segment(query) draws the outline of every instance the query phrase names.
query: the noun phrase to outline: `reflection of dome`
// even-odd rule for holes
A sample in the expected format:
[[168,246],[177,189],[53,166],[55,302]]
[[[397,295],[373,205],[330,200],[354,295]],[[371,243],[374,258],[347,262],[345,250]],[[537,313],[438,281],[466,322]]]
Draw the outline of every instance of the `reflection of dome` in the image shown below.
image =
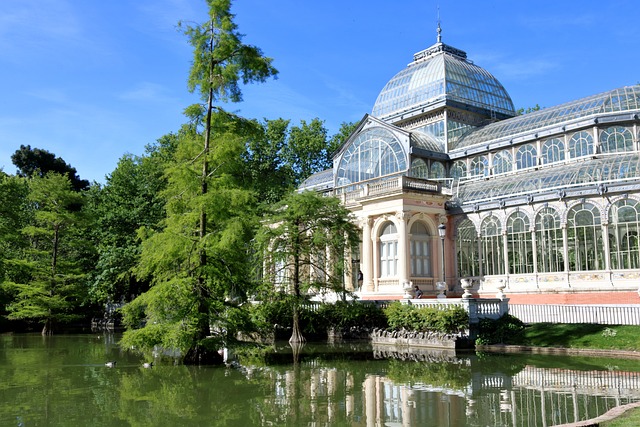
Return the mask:
[[515,115],[513,104],[509,95],[497,79],[487,71],[466,59],[466,53],[443,43],[439,42],[429,48],[414,55],[414,61],[392,78],[379,94],[372,112],[373,116],[392,123],[446,105],[474,111],[492,118],[507,118]]

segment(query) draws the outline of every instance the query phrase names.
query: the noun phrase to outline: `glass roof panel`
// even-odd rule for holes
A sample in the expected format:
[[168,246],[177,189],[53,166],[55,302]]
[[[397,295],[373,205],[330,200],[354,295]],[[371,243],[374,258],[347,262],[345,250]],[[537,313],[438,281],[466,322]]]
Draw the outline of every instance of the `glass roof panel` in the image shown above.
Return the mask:
[[617,89],[560,105],[529,113],[487,125],[476,130],[472,130],[459,139],[456,149],[460,149],[498,139],[512,137],[528,131],[543,129],[548,126],[603,113],[630,111],[640,109],[640,85],[636,85]]
[[484,180],[461,181],[455,199],[461,204],[475,203],[494,200],[500,198],[518,196],[536,192],[550,192],[586,184],[595,184],[621,181],[627,179],[634,179],[639,177],[640,165],[640,153],[631,153],[626,155],[612,155],[592,160],[566,165],[560,165],[520,174],[508,174],[503,176],[492,178],[490,185]]

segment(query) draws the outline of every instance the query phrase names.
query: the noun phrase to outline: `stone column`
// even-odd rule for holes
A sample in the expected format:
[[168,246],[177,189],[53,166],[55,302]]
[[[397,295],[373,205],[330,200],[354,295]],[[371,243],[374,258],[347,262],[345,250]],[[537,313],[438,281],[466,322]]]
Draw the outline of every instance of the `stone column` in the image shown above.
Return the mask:
[[408,212],[400,211],[395,215],[398,220],[399,227],[398,228],[398,273],[399,283],[401,288],[407,280],[408,281],[410,276],[408,267],[410,254],[409,249],[407,226],[407,222],[411,215]]
[[374,292],[373,273],[373,245],[371,231],[372,220],[370,217],[366,217],[361,220],[362,234],[362,249],[361,260],[363,276],[363,281],[362,290],[366,292]]

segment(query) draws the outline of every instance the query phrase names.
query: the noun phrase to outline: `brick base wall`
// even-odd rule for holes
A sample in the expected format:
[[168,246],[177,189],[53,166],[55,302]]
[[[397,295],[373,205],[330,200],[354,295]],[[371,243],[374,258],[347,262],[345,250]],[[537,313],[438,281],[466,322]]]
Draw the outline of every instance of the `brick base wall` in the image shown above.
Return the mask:
[[[510,304],[574,304],[578,305],[599,304],[640,304],[640,297],[637,292],[585,292],[583,293],[569,293],[547,294],[506,294]],[[481,295],[478,297],[494,297],[495,293],[491,294]]]

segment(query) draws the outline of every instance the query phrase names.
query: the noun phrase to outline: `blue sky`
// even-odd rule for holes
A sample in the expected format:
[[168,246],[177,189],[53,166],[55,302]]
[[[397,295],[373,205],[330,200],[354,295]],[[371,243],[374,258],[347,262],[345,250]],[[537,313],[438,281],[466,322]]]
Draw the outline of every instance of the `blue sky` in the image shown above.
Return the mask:
[[[344,121],[357,121],[372,108],[377,96],[388,80],[412,61],[412,54],[435,43],[438,3],[444,42],[467,52],[469,59],[491,72],[505,86],[517,108],[538,105],[548,107],[615,88],[640,83],[639,27],[640,4],[637,0],[579,1],[555,1],[347,0],[235,0],[233,10],[245,42],[259,46],[280,72],[278,79],[244,88],[244,102],[225,107],[251,118],[289,118],[294,123],[319,117],[333,134]],[[81,178],[103,182],[125,153],[143,154],[144,146],[179,128],[185,121],[182,110],[200,99],[187,91],[186,81],[191,59],[190,45],[175,27],[179,20],[199,22],[207,18],[205,0],[1,0],[0,5],[0,166],[5,172],[16,173],[9,156],[22,144],[49,150],[76,168]]]

